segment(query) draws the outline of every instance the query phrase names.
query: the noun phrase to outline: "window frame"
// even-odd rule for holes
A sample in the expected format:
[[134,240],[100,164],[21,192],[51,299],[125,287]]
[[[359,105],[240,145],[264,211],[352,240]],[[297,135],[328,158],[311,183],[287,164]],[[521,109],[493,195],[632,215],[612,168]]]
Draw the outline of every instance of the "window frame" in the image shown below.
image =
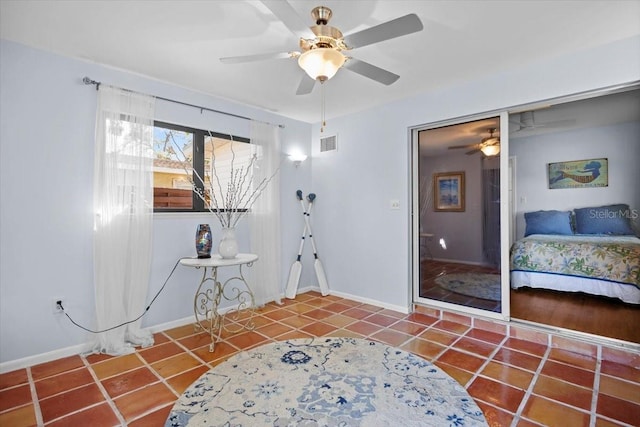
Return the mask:
[[[243,137],[190,127],[162,121],[154,121],[154,128],[158,127],[173,130],[184,132],[190,132],[193,136],[193,169],[198,172],[201,176],[205,176],[204,166],[205,164],[205,138],[209,136],[215,138],[223,139],[235,142],[250,143],[250,138]],[[211,212],[205,206],[203,200],[192,191],[192,208],[156,208],[154,203],[153,213],[202,213]],[[192,178],[197,187],[204,191],[204,184],[199,181],[195,173],[193,173]],[[223,212],[226,210],[222,209],[218,212]]]

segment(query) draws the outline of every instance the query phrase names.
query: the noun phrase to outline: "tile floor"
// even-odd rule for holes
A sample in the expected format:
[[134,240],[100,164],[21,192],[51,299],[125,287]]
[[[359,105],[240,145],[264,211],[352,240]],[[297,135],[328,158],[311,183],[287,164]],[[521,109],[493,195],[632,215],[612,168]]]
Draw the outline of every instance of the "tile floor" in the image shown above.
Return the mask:
[[477,401],[491,426],[640,426],[640,353],[545,334],[522,326],[506,325],[500,323],[422,307],[408,315],[334,296],[322,297],[316,292],[308,292],[280,306],[271,303],[259,310],[255,318],[256,330],[236,334],[225,334],[213,354],[208,351],[208,336],[187,325],[155,334],[155,345],[130,355],[115,357],[101,355],[73,356],[0,375],[0,426],[152,426],[162,426],[175,400],[200,375],[238,351],[276,340],[322,336],[342,336],[365,337],[405,349],[432,361],[462,384]]

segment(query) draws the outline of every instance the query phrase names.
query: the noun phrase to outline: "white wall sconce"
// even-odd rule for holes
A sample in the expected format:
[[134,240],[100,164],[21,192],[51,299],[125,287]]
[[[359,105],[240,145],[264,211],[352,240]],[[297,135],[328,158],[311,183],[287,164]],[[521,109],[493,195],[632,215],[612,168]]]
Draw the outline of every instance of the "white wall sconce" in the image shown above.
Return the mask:
[[299,167],[302,162],[307,159],[307,155],[300,153],[289,154],[289,160],[291,160],[295,166],[295,167]]

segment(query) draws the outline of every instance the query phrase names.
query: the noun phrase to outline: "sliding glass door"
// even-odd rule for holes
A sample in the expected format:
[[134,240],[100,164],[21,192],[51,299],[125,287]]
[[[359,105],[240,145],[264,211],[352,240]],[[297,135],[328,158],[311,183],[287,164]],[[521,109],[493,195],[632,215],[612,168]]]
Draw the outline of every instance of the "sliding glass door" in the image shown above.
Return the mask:
[[412,269],[414,302],[505,319],[509,318],[508,256],[510,220],[509,207],[508,126],[507,113],[503,113],[457,121],[434,123],[412,129],[413,243]]

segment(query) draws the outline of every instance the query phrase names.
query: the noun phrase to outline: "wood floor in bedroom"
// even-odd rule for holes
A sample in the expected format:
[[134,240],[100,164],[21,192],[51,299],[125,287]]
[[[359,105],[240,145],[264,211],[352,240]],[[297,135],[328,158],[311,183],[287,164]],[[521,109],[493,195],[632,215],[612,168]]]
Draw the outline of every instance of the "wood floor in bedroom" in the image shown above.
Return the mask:
[[519,319],[584,332],[640,344],[640,306],[628,304],[615,299],[593,296],[580,293],[566,293],[550,290],[523,288],[518,290],[511,290],[511,315],[512,319]]
[[[640,306],[628,304],[615,299],[588,295],[581,293],[567,293],[541,289],[523,288],[511,291],[511,318],[612,338],[640,344]],[[438,275],[455,272],[471,272],[482,273],[493,272],[487,267],[433,260],[423,260],[421,264],[421,296],[446,302],[495,311],[500,311],[500,303],[466,296],[443,290],[434,280]]]

